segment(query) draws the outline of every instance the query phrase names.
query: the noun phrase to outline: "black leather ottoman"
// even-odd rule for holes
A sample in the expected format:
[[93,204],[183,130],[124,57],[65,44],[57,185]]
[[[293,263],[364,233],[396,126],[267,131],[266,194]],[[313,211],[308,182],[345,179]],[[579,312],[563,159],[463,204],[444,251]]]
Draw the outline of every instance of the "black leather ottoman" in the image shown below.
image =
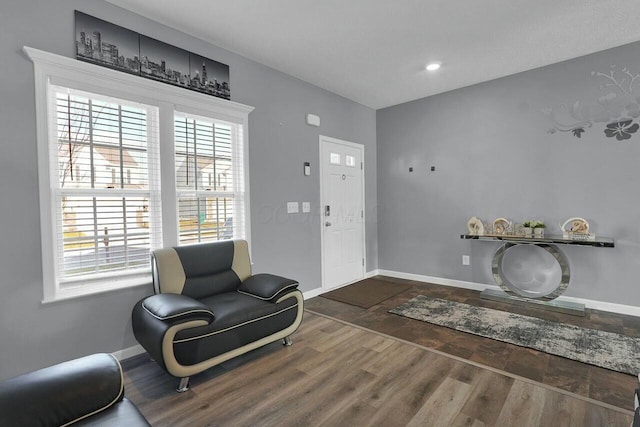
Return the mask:
[[96,354],[58,364],[19,376],[0,383],[0,425],[5,427],[22,426],[58,426],[70,424],[74,426],[122,426],[133,427],[150,425],[134,404],[125,398],[122,369],[115,357],[109,354]]

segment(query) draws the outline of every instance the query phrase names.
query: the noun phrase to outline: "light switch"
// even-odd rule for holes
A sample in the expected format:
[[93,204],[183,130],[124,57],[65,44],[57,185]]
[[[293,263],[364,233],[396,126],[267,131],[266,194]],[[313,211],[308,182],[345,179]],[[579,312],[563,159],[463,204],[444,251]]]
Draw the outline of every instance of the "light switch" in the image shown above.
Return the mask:
[[309,213],[310,211],[310,202],[302,202],[302,212],[305,213]]
[[287,213],[298,213],[299,211],[299,203],[297,202],[287,202]]

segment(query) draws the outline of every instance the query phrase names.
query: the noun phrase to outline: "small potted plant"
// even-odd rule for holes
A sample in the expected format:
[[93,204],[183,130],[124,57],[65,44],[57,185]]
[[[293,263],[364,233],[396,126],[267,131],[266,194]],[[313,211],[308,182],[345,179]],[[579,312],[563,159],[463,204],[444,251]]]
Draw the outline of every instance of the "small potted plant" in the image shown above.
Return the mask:
[[523,231],[525,236],[529,237],[533,234],[532,233],[531,221],[527,220],[528,221],[524,221],[522,225],[523,225]]
[[534,237],[538,238],[542,238],[544,235],[544,229],[546,226],[543,221],[532,221],[530,225],[532,229],[533,227]]

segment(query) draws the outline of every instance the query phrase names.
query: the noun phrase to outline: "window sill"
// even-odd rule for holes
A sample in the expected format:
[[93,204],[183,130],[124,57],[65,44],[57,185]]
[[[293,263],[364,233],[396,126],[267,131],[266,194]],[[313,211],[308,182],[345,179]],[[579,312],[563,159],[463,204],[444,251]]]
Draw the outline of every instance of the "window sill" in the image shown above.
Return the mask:
[[48,304],[66,300],[96,295],[119,290],[145,286],[149,286],[151,291],[152,283],[151,273],[146,273],[143,275],[138,275],[133,277],[119,278],[113,278],[112,280],[89,284],[85,282],[81,284],[71,285],[67,284],[54,290],[53,295],[43,297],[42,304]]

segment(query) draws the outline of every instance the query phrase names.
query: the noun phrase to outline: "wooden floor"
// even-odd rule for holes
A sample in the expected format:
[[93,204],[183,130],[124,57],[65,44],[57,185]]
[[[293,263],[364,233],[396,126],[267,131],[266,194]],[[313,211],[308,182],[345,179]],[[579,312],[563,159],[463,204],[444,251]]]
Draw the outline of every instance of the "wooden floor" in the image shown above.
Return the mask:
[[327,317],[306,312],[302,325],[293,337],[294,343],[290,348],[275,343],[193,377],[190,390],[181,394],[175,392],[177,380],[167,375],[144,355],[124,361],[126,394],[154,426],[477,426],[577,426],[630,426],[631,412],[543,385],[533,381],[479,366],[420,346]]
[[638,384],[636,377],[510,344],[461,332],[388,313],[389,309],[394,308],[419,294],[546,319],[640,338],[640,318],[588,309],[585,317],[563,314],[542,309],[536,306],[492,301],[481,299],[478,291],[379,276],[369,280],[382,280],[412,285],[410,289],[366,310],[361,308],[320,297],[313,298],[305,302],[306,309],[325,314],[360,326],[387,334],[516,375],[629,410],[633,409],[633,393]]

